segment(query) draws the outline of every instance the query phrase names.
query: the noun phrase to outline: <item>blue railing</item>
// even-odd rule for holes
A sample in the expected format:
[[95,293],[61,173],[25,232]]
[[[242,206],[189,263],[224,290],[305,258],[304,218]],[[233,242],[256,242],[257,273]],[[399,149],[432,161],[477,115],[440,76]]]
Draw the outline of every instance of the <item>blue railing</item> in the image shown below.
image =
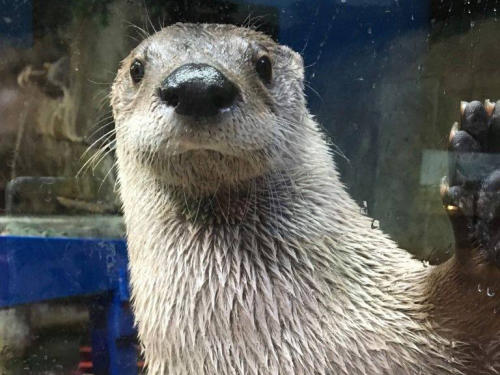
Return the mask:
[[125,241],[118,240],[27,237],[6,236],[0,238],[0,308],[10,307],[18,305],[79,296],[88,296],[92,302],[89,307],[94,371],[95,375],[137,375],[137,366],[136,336],[133,326],[133,317],[129,308],[129,293],[127,277],[127,255]]

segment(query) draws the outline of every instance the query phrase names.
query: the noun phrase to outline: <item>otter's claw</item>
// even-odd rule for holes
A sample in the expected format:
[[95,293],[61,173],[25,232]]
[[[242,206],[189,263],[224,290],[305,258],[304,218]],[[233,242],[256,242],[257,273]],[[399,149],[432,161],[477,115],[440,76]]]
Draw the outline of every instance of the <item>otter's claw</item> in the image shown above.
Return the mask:
[[452,127],[449,139],[449,177],[443,179],[441,186],[441,194],[445,208],[452,224],[455,235],[457,251],[457,257],[464,262],[471,256],[471,251],[478,251],[479,255],[487,262],[500,267],[500,100],[495,104],[488,100],[483,104],[478,101],[462,102],[460,106],[461,118],[460,125],[456,124]]

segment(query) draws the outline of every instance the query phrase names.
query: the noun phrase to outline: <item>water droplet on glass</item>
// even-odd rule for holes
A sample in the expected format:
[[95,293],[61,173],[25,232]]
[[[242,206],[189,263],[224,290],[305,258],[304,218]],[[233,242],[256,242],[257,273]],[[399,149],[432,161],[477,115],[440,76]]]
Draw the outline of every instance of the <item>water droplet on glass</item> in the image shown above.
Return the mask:
[[495,291],[489,287],[488,286],[486,293],[488,297],[493,297],[495,295]]
[[470,26],[472,29],[475,25],[475,22],[473,21],[470,22]]
[[482,293],[483,289],[482,290],[481,284],[478,284],[477,289],[479,293]]
[[372,33],[372,29],[370,26],[367,30],[367,33],[371,35]]
[[374,218],[371,224],[371,228],[374,229],[378,229],[380,225],[379,222],[379,220],[375,219]]

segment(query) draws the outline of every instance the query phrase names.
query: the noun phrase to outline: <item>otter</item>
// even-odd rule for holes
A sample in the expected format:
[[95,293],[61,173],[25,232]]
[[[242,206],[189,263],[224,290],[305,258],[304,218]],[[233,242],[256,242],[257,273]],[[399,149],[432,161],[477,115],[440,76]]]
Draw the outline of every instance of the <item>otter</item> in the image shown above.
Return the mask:
[[124,59],[112,87],[111,100],[116,127],[118,173],[128,240],[133,310],[149,374],[476,374],[500,371],[498,295],[494,293],[500,280],[494,253],[498,246],[496,216],[482,217],[469,209],[482,199],[492,207],[500,179],[493,168],[476,179],[459,167],[471,162],[471,151],[487,150],[488,137],[477,136],[474,130],[487,127],[497,108],[469,103],[462,110],[462,127],[451,130],[450,149],[454,151],[448,180],[443,181],[442,194],[457,237],[456,255],[440,266],[427,266],[396,245],[365,216],[340,181],[328,142],[307,108],[304,93],[304,66],[300,55],[256,30],[217,24],[173,24],[146,38]]

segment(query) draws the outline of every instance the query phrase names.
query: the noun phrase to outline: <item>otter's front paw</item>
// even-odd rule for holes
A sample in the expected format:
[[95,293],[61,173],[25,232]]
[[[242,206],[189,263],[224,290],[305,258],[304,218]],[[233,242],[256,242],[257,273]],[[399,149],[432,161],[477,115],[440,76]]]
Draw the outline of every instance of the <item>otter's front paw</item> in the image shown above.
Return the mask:
[[[461,122],[454,124],[449,137],[449,178],[443,178],[441,189],[443,201],[453,227],[456,243],[456,254],[460,262],[475,266],[500,267],[500,100],[495,104],[488,101],[483,104],[477,101],[467,102],[461,102]],[[480,268],[475,270],[482,272]]]

